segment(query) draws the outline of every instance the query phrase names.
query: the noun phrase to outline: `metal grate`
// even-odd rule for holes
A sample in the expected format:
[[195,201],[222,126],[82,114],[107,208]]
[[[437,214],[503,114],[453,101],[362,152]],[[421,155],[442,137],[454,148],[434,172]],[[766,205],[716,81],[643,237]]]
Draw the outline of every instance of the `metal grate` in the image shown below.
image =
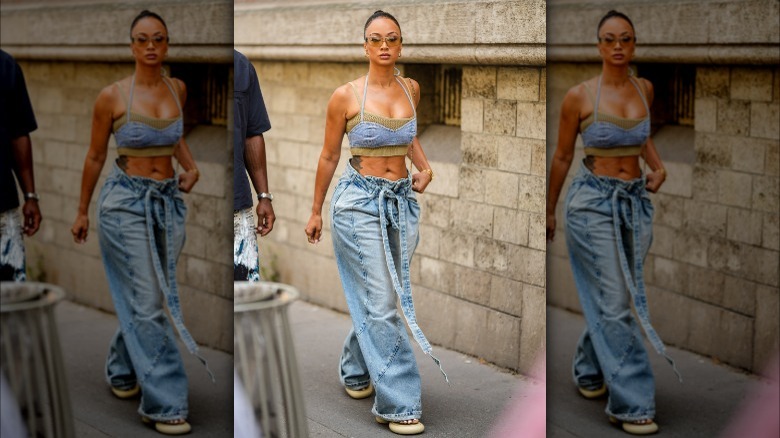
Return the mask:
[[436,97],[437,121],[445,125],[452,126],[460,126],[461,122],[461,101],[462,79],[462,68],[453,66],[441,66],[436,71]]
[[184,109],[185,115],[185,124],[190,125],[211,125],[226,126],[228,118],[228,105],[233,103],[229,91],[229,77],[230,64],[198,64],[180,63],[171,65],[171,76],[176,77],[184,81],[187,87],[187,101]]

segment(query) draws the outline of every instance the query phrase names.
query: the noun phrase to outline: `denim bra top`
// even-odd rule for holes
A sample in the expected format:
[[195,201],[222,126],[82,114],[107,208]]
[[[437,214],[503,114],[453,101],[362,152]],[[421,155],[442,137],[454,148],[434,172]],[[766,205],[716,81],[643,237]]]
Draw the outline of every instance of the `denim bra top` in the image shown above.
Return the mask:
[[[379,156],[383,157],[396,156],[403,156],[407,154],[408,149],[417,133],[416,110],[412,99],[407,89],[396,74],[395,78],[409,100],[413,110],[413,118],[390,118],[371,113],[365,111],[365,105],[368,87],[368,75],[366,75],[363,97],[359,113],[347,121],[346,128],[352,156]],[[350,82],[356,97],[359,98],[355,85]]]
[[[638,91],[646,111],[646,117],[639,119],[625,118],[598,112],[602,77],[599,76],[598,86],[593,113],[580,123],[580,130],[586,155],[609,157],[632,156],[639,155],[650,134],[650,111],[644,94],[634,80],[629,77],[630,81]],[[593,97],[586,85],[589,96]]]
[[113,124],[113,130],[119,155],[140,157],[161,156],[168,156],[173,155],[174,147],[179,141],[183,133],[183,123],[182,110],[178,95],[174,91],[168,80],[164,76],[162,79],[173,96],[179,111],[179,116],[175,118],[158,118],[142,115],[131,111],[135,79],[133,75],[129,96],[125,101],[126,107],[126,113],[125,117],[115,120]]

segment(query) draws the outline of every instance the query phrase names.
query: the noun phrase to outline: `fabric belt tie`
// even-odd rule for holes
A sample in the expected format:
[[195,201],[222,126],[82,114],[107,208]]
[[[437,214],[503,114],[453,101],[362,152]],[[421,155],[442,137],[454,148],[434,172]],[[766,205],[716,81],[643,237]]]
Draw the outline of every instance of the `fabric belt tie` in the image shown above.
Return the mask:
[[[648,306],[643,277],[643,258],[638,244],[641,228],[638,212],[637,198],[628,193],[623,187],[618,186],[613,189],[611,198],[614,232],[621,269],[630,293],[642,327],[650,342],[658,354],[662,355],[671,365],[680,382],[682,382],[682,378],[672,358],[667,355],[665,347],[659,336],[650,323]],[[634,264],[632,272],[625,253],[621,231],[621,224],[625,225],[631,232],[632,238],[630,251],[632,251]]]
[[[382,238],[387,267],[391,277],[394,289],[400,300],[402,312],[415,340],[424,352],[431,357],[438,366],[448,384],[448,378],[442,367],[440,360],[432,354],[432,347],[419,327],[416,320],[413,301],[411,292],[410,267],[407,238],[406,216],[408,212],[405,199],[399,199],[398,195],[388,187],[380,187],[379,192],[378,203]],[[399,231],[401,251],[401,267],[402,277],[400,282],[395,267],[395,261],[391,252],[387,230],[388,222],[391,227]]]
[[[176,258],[174,254],[172,230],[167,224],[171,223],[173,215],[171,202],[169,197],[164,195],[157,189],[149,186],[144,193],[144,204],[149,240],[150,250],[156,275],[175,325],[181,339],[190,353],[196,356],[204,365],[213,383],[215,378],[206,361],[199,353],[197,344],[185,326],[183,321],[179,297],[176,284]],[[154,230],[155,226],[164,231],[165,257],[165,267],[164,269],[157,250],[157,244]]]

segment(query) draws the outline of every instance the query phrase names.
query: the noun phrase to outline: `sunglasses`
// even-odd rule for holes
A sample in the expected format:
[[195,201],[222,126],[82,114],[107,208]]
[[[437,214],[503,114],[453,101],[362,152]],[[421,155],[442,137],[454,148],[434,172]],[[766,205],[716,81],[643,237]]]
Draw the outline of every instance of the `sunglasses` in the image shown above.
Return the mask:
[[375,47],[381,47],[384,41],[388,47],[396,47],[400,45],[402,41],[402,37],[400,36],[394,35],[386,37],[382,37],[378,35],[370,35],[364,39],[370,46]]
[[154,47],[156,47],[168,42],[170,37],[166,36],[160,35],[155,35],[151,37],[146,36],[142,35],[143,36],[131,37],[131,41],[138,46],[144,47],[148,45],[150,41]]
[[632,36],[625,35],[618,38],[611,36],[603,37],[599,37],[599,42],[603,43],[609,46],[615,46],[619,41],[621,45],[627,45],[635,42],[635,38],[636,37]]

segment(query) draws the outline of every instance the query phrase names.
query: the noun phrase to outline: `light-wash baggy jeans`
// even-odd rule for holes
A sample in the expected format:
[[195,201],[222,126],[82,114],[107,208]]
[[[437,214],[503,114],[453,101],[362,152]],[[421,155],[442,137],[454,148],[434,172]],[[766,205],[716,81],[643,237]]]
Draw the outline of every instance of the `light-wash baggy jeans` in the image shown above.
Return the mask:
[[675,366],[666,353],[664,345],[650,323],[643,274],[644,261],[652,241],[652,221],[654,209],[646,190],[644,177],[628,181],[595,175],[583,164],[570,186],[565,202],[566,238],[574,278],[586,322],[586,328],[579,341],[573,363],[574,382],[584,389],[595,389],[606,383],[610,394],[605,412],[623,421],[651,419],[655,416],[655,388],[654,379],[640,330],[631,311],[632,298],[641,325],[654,349]]
[[419,239],[418,230],[420,210],[409,177],[393,181],[378,177],[360,175],[351,165],[347,165],[334,191],[331,203],[331,217],[333,241],[337,264],[353,324],[345,341],[340,361],[340,380],[346,387],[354,389],[364,388],[372,380],[376,393],[372,413],[390,421],[420,418],[422,413],[420,375],[404,324],[396,309],[396,300],[400,298],[402,311],[413,336],[424,352],[440,363],[431,353],[431,347],[417,323],[412,299],[409,264]]
[[177,177],[160,181],[149,178],[129,176],[115,165],[99,194],[98,205],[99,241],[110,290],[119,322],[119,328],[110,345],[106,368],[107,381],[111,386],[121,389],[131,389],[136,383],[140,385],[142,395],[138,413],[155,421],[186,418],[188,411],[188,388],[186,376],[173,331],[163,307],[164,299],[182,340],[192,354],[198,355],[198,347],[183,322],[176,281],[176,263],[184,244],[186,207],[179,191]]

